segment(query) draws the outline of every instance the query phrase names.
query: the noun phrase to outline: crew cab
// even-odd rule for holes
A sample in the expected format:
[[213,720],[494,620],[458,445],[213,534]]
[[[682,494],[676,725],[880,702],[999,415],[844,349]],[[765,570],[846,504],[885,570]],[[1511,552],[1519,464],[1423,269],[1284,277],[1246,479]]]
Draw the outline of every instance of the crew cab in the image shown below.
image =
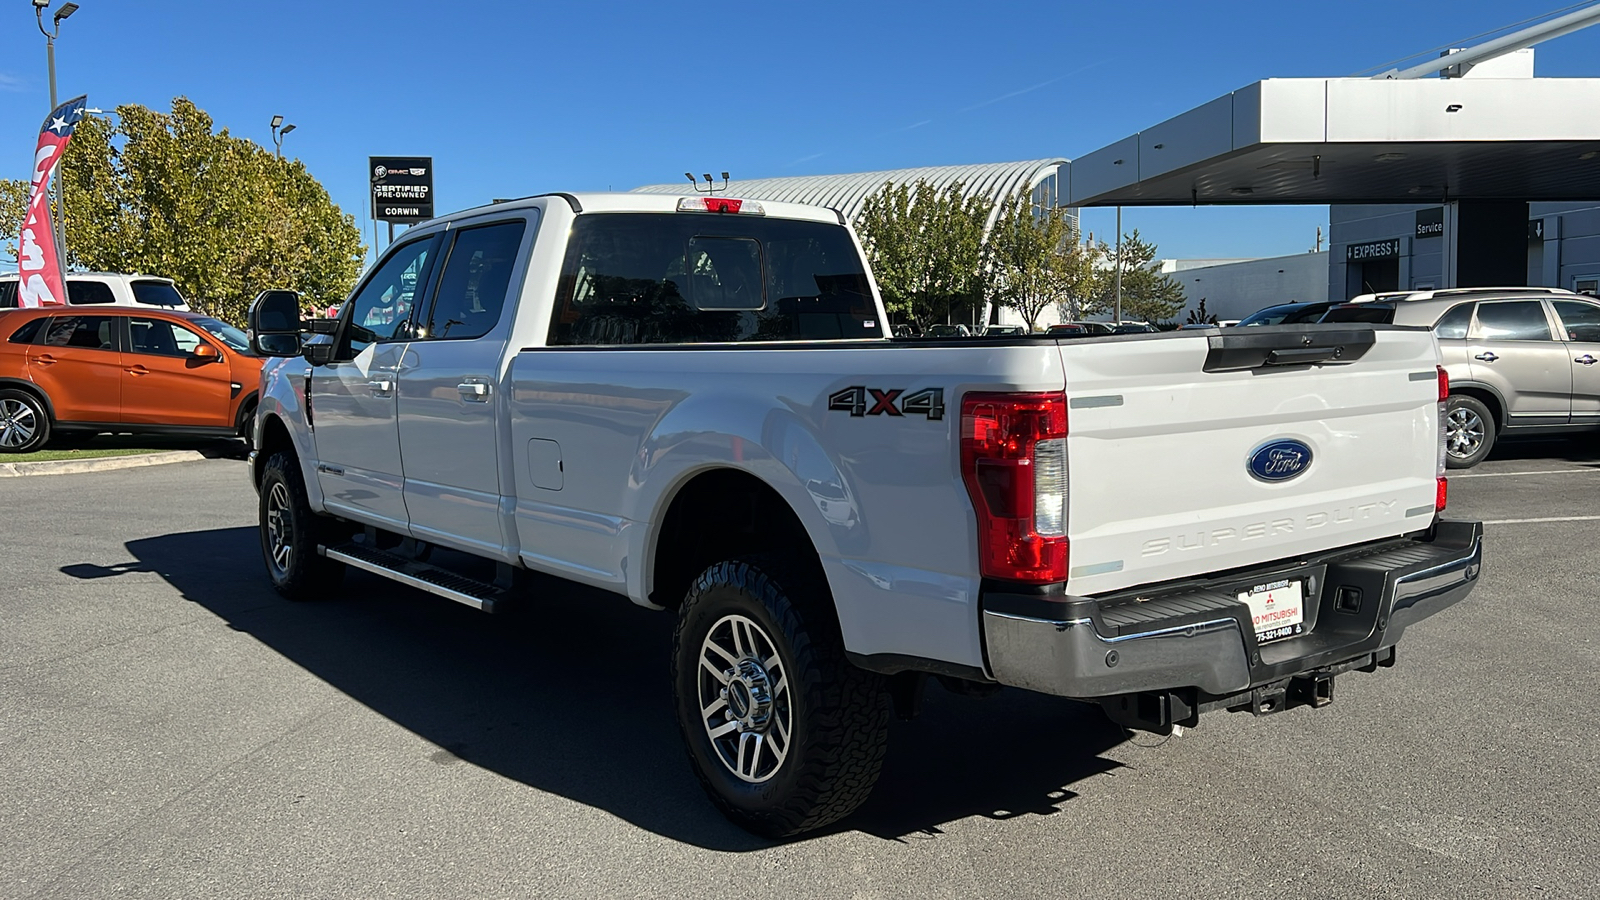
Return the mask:
[[1099,704],[1119,723],[1166,734],[1217,708],[1264,714],[1330,703],[1338,674],[1390,667],[1405,630],[1467,595],[1480,575],[1481,524],[1447,519],[1440,421],[1447,385],[1427,330],[1368,324],[1140,334],[895,339],[856,237],[834,210],[719,196],[553,194],[469,210],[414,227],[374,264],[333,319],[303,319],[294,293],[266,291],[251,308],[251,343],[266,356],[251,460],[267,574],[288,598],[331,596],[352,567],[489,611],[517,601],[527,570],[597,586],[678,618],[668,675],[693,768],[716,806],[746,829],[779,837],[818,828],[855,810],[879,776],[891,712],[913,714],[926,676],[975,693],[1003,684]]

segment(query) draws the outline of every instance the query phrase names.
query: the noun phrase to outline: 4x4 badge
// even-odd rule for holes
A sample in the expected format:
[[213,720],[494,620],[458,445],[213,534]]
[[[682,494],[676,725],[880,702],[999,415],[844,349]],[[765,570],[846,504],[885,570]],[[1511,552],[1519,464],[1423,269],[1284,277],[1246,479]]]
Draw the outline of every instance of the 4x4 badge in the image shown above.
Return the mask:
[[829,411],[844,411],[855,417],[874,415],[902,416],[920,414],[933,421],[942,420],[945,410],[942,388],[927,388],[906,395],[904,389],[878,389],[861,386],[852,386],[830,394],[828,405]]

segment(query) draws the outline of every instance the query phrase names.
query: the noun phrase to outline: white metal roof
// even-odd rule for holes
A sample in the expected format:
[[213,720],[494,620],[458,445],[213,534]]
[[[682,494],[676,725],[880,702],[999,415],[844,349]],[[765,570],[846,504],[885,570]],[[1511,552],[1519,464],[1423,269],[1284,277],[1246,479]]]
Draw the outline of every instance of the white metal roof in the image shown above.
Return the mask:
[[[886,183],[913,183],[922,180],[939,189],[960,182],[965,196],[978,195],[997,204],[988,224],[999,214],[998,203],[1024,189],[1031,189],[1057,172],[1057,168],[1067,162],[1063,157],[1016,162],[911,168],[848,174],[788,177],[730,181],[725,192],[717,182],[718,195],[805,204],[836,209],[853,224],[867,198],[881,190]],[[684,182],[640,186],[634,192],[693,196],[686,178]]]

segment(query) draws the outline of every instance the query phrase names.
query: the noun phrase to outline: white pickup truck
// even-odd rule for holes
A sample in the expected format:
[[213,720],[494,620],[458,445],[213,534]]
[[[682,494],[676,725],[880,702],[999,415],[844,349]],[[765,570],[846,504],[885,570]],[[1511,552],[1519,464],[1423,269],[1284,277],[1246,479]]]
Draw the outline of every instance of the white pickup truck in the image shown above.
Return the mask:
[[913,713],[925,677],[978,692],[1004,684],[1096,703],[1125,726],[1167,733],[1216,708],[1264,713],[1330,703],[1336,674],[1391,666],[1404,629],[1466,596],[1481,571],[1481,524],[1441,519],[1446,497],[1439,409],[1448,392],[1430,332],[1389,326],[1290,326],[1082,337],[1020,336],[942,340],[890,339],[884,310],[854,234],[833,210],[721,197],[557,193],[460,212],[411,229],[377,261],[333,320],[302,320],[295,294],[266,291],[251,309],[252,344],[280,360],[264,369],[250,471],[259,493],[262,549],[273,584],[291,599],[332,595],[348,566],[487,610],[515,601],[527,569],[597,586],[678,616],[670,669],[681,730],[697,775],[720,810],[758,834],[791,835],[840,819],[865,800],[879,772],[891,713]]

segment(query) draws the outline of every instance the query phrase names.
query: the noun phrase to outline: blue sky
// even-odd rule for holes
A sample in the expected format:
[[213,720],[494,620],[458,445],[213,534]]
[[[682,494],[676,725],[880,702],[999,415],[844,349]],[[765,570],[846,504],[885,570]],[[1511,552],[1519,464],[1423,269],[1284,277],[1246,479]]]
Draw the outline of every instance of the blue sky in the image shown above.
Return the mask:
[[[439,212],[550,190],[601,190],[681,179],[683,171],[731,171],[736,179],[1080,155],[1263,77],[1348,75],[1564,6],[1561,0],[1345,0],[1336,4],[1265,2],[839,2],[779,3],[511,2],[240,0],[79,0],[81,8],[63,27],[56,54],[60,97],[87,93],[92,107],[136,103],[165,110],[174,96],[186,95],[233,133],[270,146],[269,118],[279,112],[297,126],[283,150],[302,159],[370,238],[364,173],[367,155],[432,155]],[[1163,257],[1245,257],[1304,251],[1328,217],[1325,207],[1222,208],[1128,209],[1123,224],[1157,241]],[[39,124],[49,108],[44,46],[29,0],[0,0],[0,177],[25,178]],[[1600,27],[1539,46],[1539,76],[1600,76]],[[1110,238],[1111,211],[1086,211],[1085,229]]]

